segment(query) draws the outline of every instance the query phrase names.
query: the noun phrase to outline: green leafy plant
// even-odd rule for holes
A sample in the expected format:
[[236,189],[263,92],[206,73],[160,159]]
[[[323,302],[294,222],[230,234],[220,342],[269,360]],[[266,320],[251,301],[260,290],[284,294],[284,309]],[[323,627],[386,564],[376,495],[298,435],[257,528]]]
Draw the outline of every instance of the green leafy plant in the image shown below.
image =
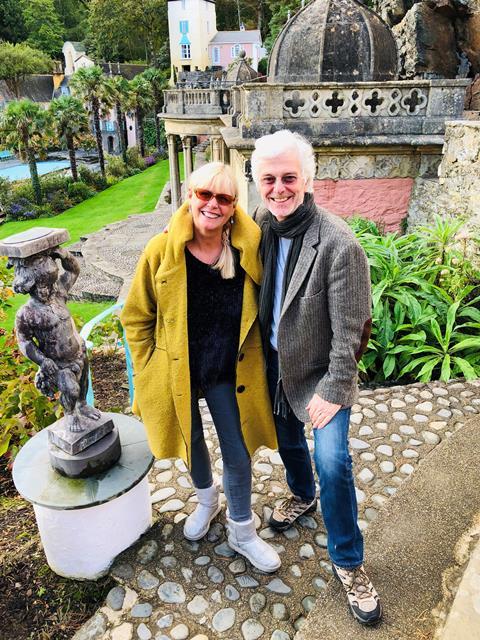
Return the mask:
[[402,236],[391,234],[382,235],[372,222],[353,218],[351,225],[367,254],[371,271],[373,312],[373,323],[371,339],[359,367],[363,378],[368,381],[402,380],[406,382],[418,380],[424,382],[434,379],[446,380],[460,375],[470,379],[480,376],[480,272],[469,259],[464,246],[459,248],[457,238],[463,223],[456,220],[436,218],[432,227],[418,229],[413,233]]
[[61,416],[61,407],[56,399],[52,401],[44,396],[35,388],[34,381],[36,367],[24,358],[17,348],[14,334],[12,331],[5,339],[0,358],[0,365],[2,373],[0,380],[0,457],[4,457],[6,465],[10,465],[21,447],[37,432],[52,423]]

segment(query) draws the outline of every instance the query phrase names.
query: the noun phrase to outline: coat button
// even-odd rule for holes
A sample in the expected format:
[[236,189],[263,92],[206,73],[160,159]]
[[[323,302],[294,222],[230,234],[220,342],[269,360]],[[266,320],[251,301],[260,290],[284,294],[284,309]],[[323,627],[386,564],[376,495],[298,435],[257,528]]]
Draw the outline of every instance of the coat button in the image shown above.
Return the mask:
[[244,358],[244,354],[242,353],[240,353],[238,357],[238,361],[242,361]]
[[239,385],[237,388],[237,392],[240,393],[241,393],[245,390],[245,386],[243,385]]

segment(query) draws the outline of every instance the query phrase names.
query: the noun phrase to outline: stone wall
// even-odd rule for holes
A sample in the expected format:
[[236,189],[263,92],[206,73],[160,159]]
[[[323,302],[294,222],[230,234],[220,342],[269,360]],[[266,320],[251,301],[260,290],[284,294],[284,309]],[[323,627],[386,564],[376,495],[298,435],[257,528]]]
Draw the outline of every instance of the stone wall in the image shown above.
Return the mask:
[[408,229],[431,222],[436,214],[444,217],[448,215],[460,216],[466,220],[465,230],[469,230],[478,237],[480,232],[480,144],[480,121],[453,121],[447,123],[442,159],[438,171],[438,179],[432,179],[418,178],[415,182],[408,214]]
[[480,72],[480,0],[375,0],[374,8],[393,29],[399,49],[400,61],[400,77],[410,79],[422,77],[435,77],[454,78],[458,75],[471,77]]

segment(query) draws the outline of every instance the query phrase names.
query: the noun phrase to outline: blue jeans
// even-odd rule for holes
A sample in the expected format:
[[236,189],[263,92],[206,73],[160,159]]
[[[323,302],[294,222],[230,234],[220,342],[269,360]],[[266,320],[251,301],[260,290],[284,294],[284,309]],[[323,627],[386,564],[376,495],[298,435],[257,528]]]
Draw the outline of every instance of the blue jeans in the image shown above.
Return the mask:
[[[210,411],[219,440],[223,463],[223,484],[231,519],[237,522],[248,521],[251,517],[251,459],[243,439],[238,405],[236,399],[235,388],[234,384],[222,383],[208,390],[204,394],[207,405]],[[202,489],[210,487],[213,481],[210,458],[204,438],[203,426],[199,409],[196,391],[192,389],[192,397],[191,410],[192,417],[191,430],[191,476],[195,488]]]
[[[323,518],[328,535],[328,551],[332,562],[342,568],[350,569],[361,565],[363,561],[363,538],[357,523],[357,505],[352,470],[352,463],[348,448],[348,438],[350,407],[340,410],[324,428],[313,430],[314,440],[314,460],[320,486],[320,500]],[[310,456],[305,436],[304,425],[290,409],[288,418],[284,419],[279,416],[274,416],[279,446],[279,452],[286,470],[286,482],[293,494],[308,502],[314,499],[316,492]],[[278,378],[278,353],[270,348],[268,358],[268,367],[267,371],[270,395],[273,401]]]

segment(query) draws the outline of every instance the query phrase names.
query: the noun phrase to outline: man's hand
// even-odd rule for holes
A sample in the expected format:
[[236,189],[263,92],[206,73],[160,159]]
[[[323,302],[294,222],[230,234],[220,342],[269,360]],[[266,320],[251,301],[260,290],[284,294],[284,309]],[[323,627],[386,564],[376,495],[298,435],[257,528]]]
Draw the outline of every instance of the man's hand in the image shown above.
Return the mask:
[[341,408],[341,405],[331,403],[323,399],[317,394],[315,393],[306,408],[308,412],[314,429],[320,429],[326,426]]

